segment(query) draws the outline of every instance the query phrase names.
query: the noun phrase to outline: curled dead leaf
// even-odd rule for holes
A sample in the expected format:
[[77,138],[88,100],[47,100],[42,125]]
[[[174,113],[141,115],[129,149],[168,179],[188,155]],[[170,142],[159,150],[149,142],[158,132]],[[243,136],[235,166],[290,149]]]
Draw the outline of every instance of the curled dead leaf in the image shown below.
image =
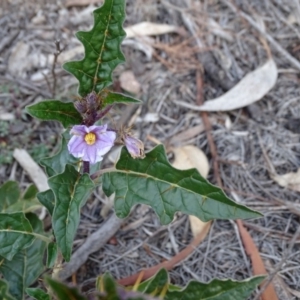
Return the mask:
[[[173,164],[172,164],[175,168],[183,170],[185,169],[196,168],[203,177],[206,178],[208,174],[209,170],[209,163],[207,158],[203,151],[196,147],[191,145],[176,148],[172,148],[172,152],[174,153],[175,157]],[[211,222],[203,222],[198,218],[194,216],[190,215],[189,218],[192,233],[194,237],[198,236],[199,234],[204,232],[208,233]]]
[[293,172],[282,175],[277,175],[277,174],[272,176],[273,180],[277,182],[281,187],[285,187],[290,189],[296,191],[300,192],[300,168],[296,171],[298,172]]

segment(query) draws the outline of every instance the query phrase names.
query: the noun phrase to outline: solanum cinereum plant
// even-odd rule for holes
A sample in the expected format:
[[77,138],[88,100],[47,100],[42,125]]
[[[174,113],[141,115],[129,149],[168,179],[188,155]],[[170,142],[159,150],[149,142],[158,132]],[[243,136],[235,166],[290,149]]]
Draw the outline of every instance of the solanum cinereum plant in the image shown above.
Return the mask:
[[[172,167],[168,161],[164,147],[160,145],[145,153],[143,142],[132,134],[130,128],[121,126],[111,126],[103,121],[111,108],[120,104],[143,104],[130,96],[113,92],[109,87],[112,82],[112,72],[116,66],[125,61],[120,46],[125,34],[123,23],[125,16],[125,0],[106,0],[102,7],[94,11],[94,25],[90,31],[76,33],[77,38],[84,44],[85,54],[83,60],[64,63],[64,69],[76,77],[79,83],[77,101],[65,102],[57,100],[46,100],[27,107],[27,113],[42,120],[57,120],[66,129],[62,136],[61,149],[56,155],[42,159],[40,163],[49,177],[49,190],[39,193],[33,184],[22,195],[16,182],[9,181],[0,187],[0,272],[3,276],[0,280],[0,299],[24,299],[26,293],[35,299],[88,299],[75,288],[71,288],[57,281],[59,270],[51,271],[61,255],[67,263],[71,258],[73,242],[80,219],[80,210],[96,187],[101,184],[104,193],[108,196],[115,194],[114,206],[116,215],[121,218],[127,217],[134,205],[141,203],[151,206],[163,225],[172,222],[176,212],[194,215],[204,221],[215,219],[243,219],[261,217],[259,213],[237,203],[230,199],[217,187],[206,181],[196,169],[182,171]],[[168,273],[162,269],[152,278],[142,283],[137,283],[133,289],[126,289],[118,285],[108,273],[96,279],[96,293],[88,295],[89,299],[158,299],[220,299],[247,299],[264,277],[254,277],[244,281],[224,280],[215,279],[209,283],[189,282],[185,288],[176,287],[169,283]],[[123,144],[119,160],[113,168],[105,169],[101,168],[102,158],[117,144]],[[34,212],[40,205],[45,206],[52,219],[52,233],[44,233],[42,223]],[[43,288],[28,288],[41,276],[43,284]]]

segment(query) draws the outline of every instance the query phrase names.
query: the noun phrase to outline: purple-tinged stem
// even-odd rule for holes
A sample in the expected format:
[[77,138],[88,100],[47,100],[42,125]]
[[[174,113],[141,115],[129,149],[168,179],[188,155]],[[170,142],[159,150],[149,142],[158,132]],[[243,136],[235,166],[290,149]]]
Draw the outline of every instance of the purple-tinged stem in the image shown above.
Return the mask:
[[85,173],[90,174],[90,162],[88,161],[83,161],[83,175]]
[[97,121],[105,116],[110,110],[113,106],[114,105],[109,105],[104,108],[104,109],[97,113],[96,121],[97,119]]

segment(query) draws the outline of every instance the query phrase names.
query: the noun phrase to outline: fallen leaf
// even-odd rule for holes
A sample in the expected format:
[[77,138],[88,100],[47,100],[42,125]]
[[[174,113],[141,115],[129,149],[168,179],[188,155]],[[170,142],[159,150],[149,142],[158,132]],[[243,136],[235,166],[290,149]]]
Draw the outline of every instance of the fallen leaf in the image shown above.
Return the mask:
[[135,37],[144,36],[159,35],[168,33],[177,32],[180,30],[177,26],[166,24],[160,24],[149,22],[143,22],[124,28],[126,32],[127,38],[131,38]]
[[203,151],[196,147],[191,145],[187,145],[182,147],[172,148],[172,152],[174,153],[175,158],[173,164],[172,164],[175,168],[183,170],[192,168],[196,168],[204,178],[206,178],[208,174],[209,170],[209,165],[208,160],[206,156]]
[[270,58],[264,65],[258,68],[252,72],[248,73],[240,82],[227,92],[221,96],[211,100],[206,101],[203,105],[199,106],[195,105],[192,105],[178,101],[173,101],[179,105],[197,111],[228,111],[244,107],[253,103],[263,98],[274,86],[277,80],[278,72],[275,62]]
[[[192,168],[196,168],[203,177],[206,178],[208,174],[209,170],[209,163],[207,158],[203,151],[196,147],[191,145],[176,148],[172,148],[172,152],[174,153],[175,158],[173,163],[173,167],[183,170]],[[207,228],[211,222],[204,222],[195,216],[189,215],[189,219],[192,233],[194,237],[195,237],[205,230],[208,233],[209,230]]]
[[225,94],[217,98],[207,101],[201,106],[200,105],[199,110],[204,111],[227,111],[237,109],[251,104],[259,100],[267,94],[274,86],[277,80],[278,72],[275,62],[270,58],[264,65],[258,68],[252,72],[247,74],[240,82]]
[[29,44],[27,44],[21,41],[19,41],[14,47],[12,50],[8,60],[8,69],[9,73],[13,75],[13,76],[25,78],[26,76],[26,71],[28,67],[28,62],[27,58],[29,54],[30,47]]
[[[236,220],[237,225],[244,245],[245,250],[251,261],[253,270],[253,274],[254,276],[259,275],[263,275],[267,274],[263,261],[257,248],[252,238],[249,233],[244,226],[241,220]],[[273,285],[271,282],[266,288],[262,294],[261,296],[261,300],[278,300],[278,298]],[[264,282],[260,285],[263,286]]]
[[128,92],[135,95],[139,93],[141,88],[140,84],[136,79],[134,73],[130,70],[126,71],[124,71],[120,76],[119,80],[122,88],[123,89]]
[[123,40],[122,45],[126,46],[124,45],[130,46],[137,50],[142,51],[146,56],[148,61],[149,61],[153,58],[152,57],[154,50],[152,46],[154,43],[154,39],[151,37],[143,37],[141,38],[137,37],[133,39],[125,38],[127,39]]
[[296,191],[300,192],[300,168],[296,171],[298,172],[293,172],[282,175],[271,175],[272,179],[278,183],[281,187],[285,187],[290,189]]
[[25,149],[15,149],[13,153],[13,156],[27,173],[40,192],[41,192],[45,191],[49,189],[47,176],[46,176],[44,172],[39,166],[32,158]]

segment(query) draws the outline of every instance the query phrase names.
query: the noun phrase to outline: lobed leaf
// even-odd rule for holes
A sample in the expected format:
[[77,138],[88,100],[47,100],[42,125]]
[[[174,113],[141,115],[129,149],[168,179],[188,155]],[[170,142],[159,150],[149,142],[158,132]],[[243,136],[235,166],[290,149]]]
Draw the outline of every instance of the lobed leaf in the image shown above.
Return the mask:
[[168,161],[163,146],[159,145],[147,154],[144,159],[133,159],[125,148],[122,149],[120,158],[116,165],[116,170],[103,174],[103,190],[108,197],[115,192],[115,210],[118,217],[123,218],[127,216],[134,205],[141,203],[151,206],[157,214],[163,224],[168,224],[173,220],[174,214],[178,211],[195,216],[206,222],[213,219],[237,219],[256,218],[261,216],[261,214],[235,202],[227,197],[222,190],[211,184],[198,173],[197,169],[182,170],[178,170],[172,167]]
[[94,185],[88,174],[79,174],[72,165],[67,165],[64,172],[52,177],[47,181],[55,196],[55,206],[53,211],[52,220],[53,228],[57,243],[66,261],[70,260],[73,242],[80,219],[80,210],[92,191]]
[[45,100],[47,101],[42,101],[32,105],[26,107],[26,112],[32,116],[42,120],[52,120],[61,122],[66,129],[68,126],[79,124],[82,122],[82,118],[79,112],[75,108],[72,102],[65,103],[58,100]]
[[20,197],[20,192],[19,187],[17,182],[13,181],[6,181],[0,188],[0,212],[4,211],[6,208],[17,202]]
[[44,167],[46,172],[49,177],[62,173],[64,171],[66,164],[70,164],[74,165],[78,163],[79,160],[71,155],[68,150],[67,145],[69,138],[70,140],[70,135],[67,131],[62,134],[61,145],[60,149],[58,153],[51,157],[45,158],[40,161],[40,164]]
[[0,255],[4,257],[5,259],[10,260],[21,250],[31,245],[34,239],[33,232],[30,222],[26,218],[24,214],[20,212],[10,214],[0,213]]
[[76,36],[82,43],[85,49],[85,57],[80,61],[74,61],[68,62],[63,65],[64,69],[74,75],[79,80],[79,89],[78,91],[81,96],[85,96],[93,91],[97,93],[112,83],[112,73],[117,65],[125,61],[124,56],[120,48],[121,43],[126,34],[122,26],[125,18],[125,0],[105,0],[103,6],[93,12],[94,16],[94,24],[91,30],[86,32],[77,32]]
[[[11,261],[4,259],[0,267],[0,273],[2,273],[3,277],[10,282],[9,292],[18,300],[23,300],[26,287],[32,284],[40,275],[44,269],[43,260],[46,243],[40,239],[36,239],[29,247],[18,252]],[[31,213],[26,215],[33,229],[36,233],[44,234],[43,228],[43,224],[36,215]]]

